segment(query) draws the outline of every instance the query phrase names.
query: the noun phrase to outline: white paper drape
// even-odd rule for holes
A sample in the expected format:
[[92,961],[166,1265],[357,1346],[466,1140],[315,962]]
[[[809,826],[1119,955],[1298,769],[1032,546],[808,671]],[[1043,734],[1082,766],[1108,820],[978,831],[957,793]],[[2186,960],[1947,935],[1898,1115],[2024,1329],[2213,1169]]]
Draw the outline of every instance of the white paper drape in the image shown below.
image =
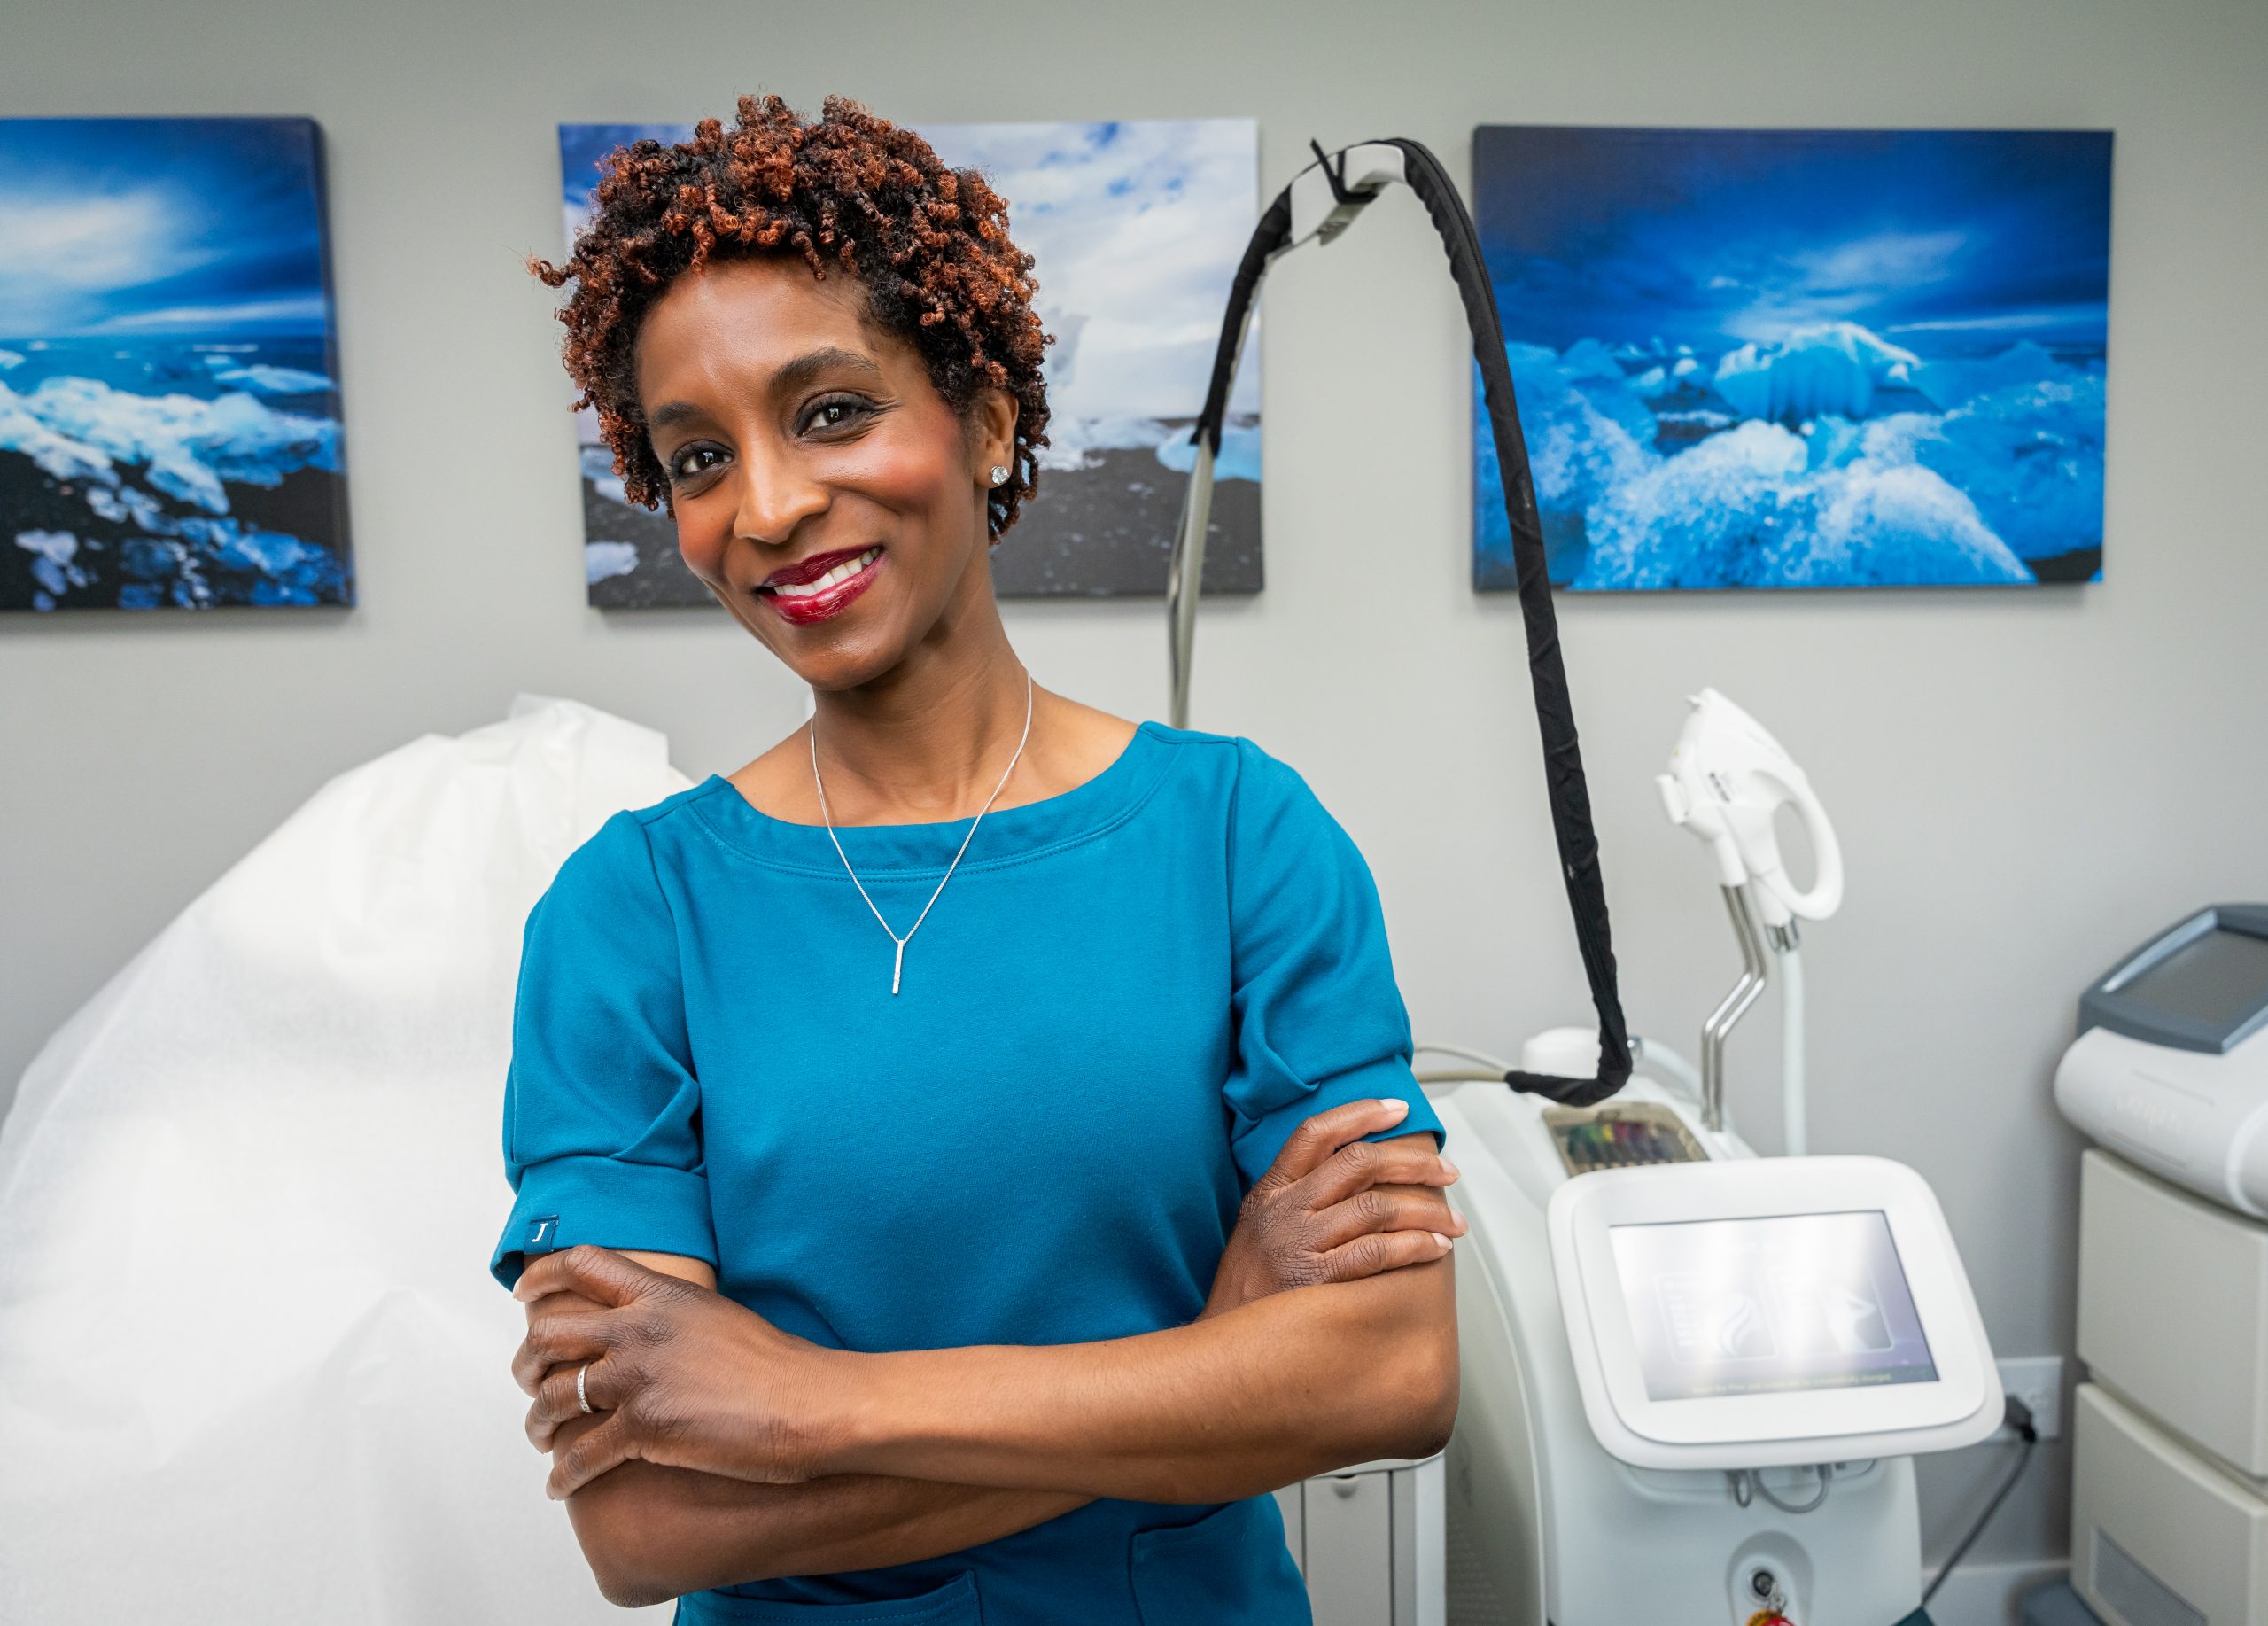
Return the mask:
[[431,734],[337,777],[187,907],[53,1036],[30,1065],[0,1134],[0,1620],[69,1626],[163,1620],[171,1626],[623,1621],[597,1592],[521,1425],[527,1402],[508,1371],[525,1314],[485,1271],[511,1199],[501,1169],[501,1109],[523,920],[558,866],[610,813],[684,789],[661,735],[573,702],[521,695],[506,720],[453,738]]

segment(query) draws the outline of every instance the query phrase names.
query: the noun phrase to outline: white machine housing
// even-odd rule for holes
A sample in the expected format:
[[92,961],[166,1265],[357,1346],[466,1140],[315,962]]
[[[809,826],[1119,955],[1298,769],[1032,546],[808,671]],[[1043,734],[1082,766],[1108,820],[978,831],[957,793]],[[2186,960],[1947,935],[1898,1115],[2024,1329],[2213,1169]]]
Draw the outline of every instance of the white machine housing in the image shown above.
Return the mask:
[[1315,1626],[1444,1626],[1444,1458],[1438,1452],[1422,1459],[1390,1459],[1360,1464],[1281,1489],[1275,1493],[1285,1523],[1287,1545],[1306,1582]]
[[2204,909],[2175,924],[2121,961],[2081,997],[2081,1033],[2057,1066],[2055,1102],[2067,1118],[2093,1139],[2152,1172],[2255,1218],[2268,1218],[2268,906],[2226,903]]
[[2066,1117],[2100,1143],[2081,1156],[2077,1348],[2090,1373],[2074,1395],[2071,1581],[2082,1599],[2109,1626],[2268,1626],[2268,906],[2224,903],[2193,913],[2126,956],[2081,997],[2078,1036],[2057,1067],[2054,1098]]
[[2104,1626],[2268,1626],[2268,1499],[2262,1486],[2219,1473],[2175,1435],[2102,1384],[2084,1382],[2074,1392],[2071,1584]]
[[[1928,1183],[1907,1166],[1878,1157],[1833,1156],[1688,1163],[1598,1171],[1559,1186],[1547,1206],[1551,1251],[1577,1379],[1591,1428],[1609,1453],[1635,1467],[1720,1470],[1795,1466],[1953,1449],[1981,1442],[2000,1426],[2004,1406],[1987,1335],[1948,1227]],[[1846,1293],[1862,1279],[1884,1342],[1878,1357],[1830,1358],[1807,1378],[1789,1341],[1798,1328],[1768,1325],[1796,1308],[1760,1303],[1779,1295],[1760,1279],[1754,1296],[1727,1287],[1751,1272],[1724,1260],[1727,1249],[1777,1247],[1789,1263],[1832,1265],[1836,1279],[1790,1286],[1789,1296]],[[1731,1296],[1764,1352],[1718,1358],[1702,1372],[1754,1373],[1751,1392],[1656,1396],[1634,1306],[1691,1321],[1706,1315],[1710,1295]],[[1627,1280],[1616,1235],[1642,1226],[1645,1245],[1685,1244],[1651,1288]],[[1877,1233],[1889,1249],[1876,1258],[1817,1259],[1822,1241],[1867,1246]],[[1692,1295],[1673,1305],[1664,1296],[1682,1281]],[[1658,1364],[1673,1363],[1679,1351],[1656,1350]]]
[[2099,1148],[2081,1158],[2078,1349],[2090,1373],[2074,1395],[2072,1585],[2109,1626],[2268,1626],[2268,1225],[2204,1199]]
[[[1892,1626],[1920,1606],[1920,1529],[1912,1461],[1907,1455],[1837,1455],[1828,1440],[1799,1454],[1809,1466],[1727,1470],[1636,1467],[1610,1453],[1595,1432],[1563,1311],[1546,1219],[1555,1193],[1609,1179],[1604,1172],[1570,1176],[1550,1129],[1572,1110],[1484,1081],[1431,1092],[1463,1176],[1449,1194],[1472,1228],[1456,1250],[1462,1379],[1459,1418],[1447,1459],[1448,1612],[1450,1626],[1744,1626],[1771,1605],[1800,1626]],[[1735,1132],[1705,1129],[1696,1097],[1641,1075],[1592,1115],[1644,1115],[1674,1127],[1710,1163],[1734,1164],[1754,1157]],[[1790,1163],[1751,1163],[1768,1178]],[[1635,1171],[1658,1177],[1677,1164]],[[1834,1470],[1822,1490],[1819,1463]]]
[[2224,1054],[2173,1048],[2099,1026],[2087,1030],[2064,1054],[2054,1074],[2054,1099],[2064,1116],[2091,1138],[2147,1170],[2255,1218],[2268,1218],[2268,1029],[2261,1029]]

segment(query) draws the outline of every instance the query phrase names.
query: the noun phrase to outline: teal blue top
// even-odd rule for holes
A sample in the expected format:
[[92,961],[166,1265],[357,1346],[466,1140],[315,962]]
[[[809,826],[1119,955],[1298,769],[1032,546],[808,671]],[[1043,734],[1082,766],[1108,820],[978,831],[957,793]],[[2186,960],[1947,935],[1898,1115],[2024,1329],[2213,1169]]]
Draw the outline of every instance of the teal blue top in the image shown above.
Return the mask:
[[[773,820],[718,775],[643,809],[617,813],[569,858],[526,920],[502,1124],[507,1174],[517,1197],[490,1265],[509,1288],[529,1253],[589,1242],[706,1259],[723,1293],[796,1336],[862,1351],[1106,1340],[1187,1323],[1200,1312],[1243,1195],[1299,1123],[1324,1108],[1369,1096],[1404,1098],[1410,1112],[1388,1135],[1441,1128],[1410,1071],[1411,1037],[1371,876],[1356,848],[1295,772],[1247,741],[1146,723],[1099,775],[1059,796],[990,813],[905,953],[901,992],[890,993],[894,945],[856,891],[824,828]],[[947,1556],[881,1569],[765,1581],[687,1596],[679,1620],[1033,1626],[1287,1626],[1310,1618],[1272,1497],[1200,1506],[1103,1498],[1036,1528]],[[894,930],[911,927],[969,828],[957,822],[841,828],[842,847]]]

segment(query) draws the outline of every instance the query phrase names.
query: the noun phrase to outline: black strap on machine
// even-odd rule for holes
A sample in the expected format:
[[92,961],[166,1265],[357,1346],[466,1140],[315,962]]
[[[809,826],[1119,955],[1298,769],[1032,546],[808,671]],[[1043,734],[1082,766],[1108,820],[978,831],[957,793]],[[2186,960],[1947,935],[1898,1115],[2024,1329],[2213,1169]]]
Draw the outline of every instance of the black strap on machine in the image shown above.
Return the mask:
[[[1435,155],[1416,140],[1394,138],[1383,142],[1405,154],[1405,180],[1424,204],[1442,241],[1466,312],[1496,452],[1511,539],[1557,856],[1600,1032],[1600,1068],[1591,1079],[1510,1070],[1504,1079],[1512,1088],[1576,1107],[1593,1104],[1617,1093],[1632,1071],[1591,811],[1560,648],[1531,468],[1520,426],[1498,310],[1472,215]],[[1253,303],[1272,257],[1287,247],[1293,210],[1288,186],[1262,214],[1235,274],[1202,415],[1191,433],[1218,453],[1238,356]],[[1344,183],[1344,152],[1338,170],[1318,144],[1311,144],[1335,199],[1354,201]]]

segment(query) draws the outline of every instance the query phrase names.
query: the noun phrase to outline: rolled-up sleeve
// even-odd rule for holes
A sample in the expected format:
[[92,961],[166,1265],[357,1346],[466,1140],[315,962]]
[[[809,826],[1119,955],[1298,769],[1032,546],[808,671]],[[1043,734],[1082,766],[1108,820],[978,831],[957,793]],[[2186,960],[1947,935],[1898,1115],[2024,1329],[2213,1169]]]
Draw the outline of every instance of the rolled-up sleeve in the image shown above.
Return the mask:
[[1231,1007],[1236,1044],[1224,1093],[1231,1110],[1234,1155],[1247,1189],[1268,1169],[1297,1125],[1320,1111],[1363,1098],[1402,1099],[1410,1109],[1400,1124],[1365,1138],[1374,1140],[1430,1130],[1441,1145],[1443,1128],[1414,1077],[1408,1014],[1394,978],[1379,895],[1368,866],[1351,839],[1295,771],[1240,738],[1237,787],[1231,823]]
[[700,1089],[690,1059],[677,930],[641,821],[625,811],[613,816],[566,860],[524,922],[503,1109],[502,1138],[506,1175],[516,1198],[492,1257],[490,1273],[508,1288],[517,1282],[528,1256],[584,1242],[718,1261],[701,1133]]

